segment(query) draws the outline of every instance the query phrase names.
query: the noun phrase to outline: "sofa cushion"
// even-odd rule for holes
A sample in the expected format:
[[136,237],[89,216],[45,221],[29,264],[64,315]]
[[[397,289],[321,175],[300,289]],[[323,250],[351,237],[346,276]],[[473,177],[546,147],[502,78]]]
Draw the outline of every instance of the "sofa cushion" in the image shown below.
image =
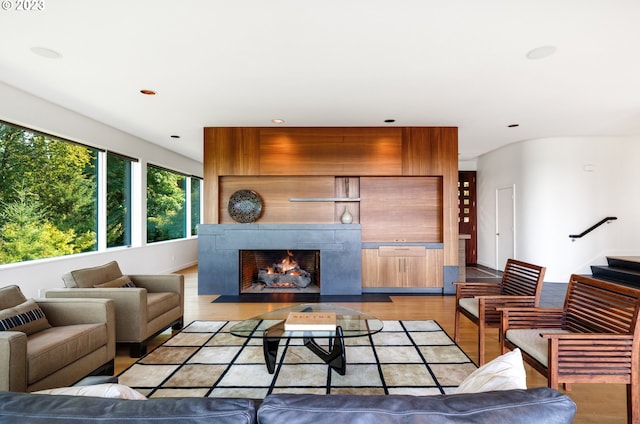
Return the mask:
[[38,394],[64,395],[81,396],[88,396],[108,398],[115,398],[135,400],[146,400],[147,398],[139,392],[127,386],[114,383],[106,383],[104,384],[99,384],[84,386],[63,387],[32,392]]
[[511,424],[526,423],[572,423],[576,410],[575,404],[569,397],[547,387],[524,390],[499,391],[471,394],[461,394],[430,396],[388,395],[313,395],[273,394],[266,397],[258,412],[258,421],[262,424],[331,424],[342,423],[357,424],[426,423],[430,422],[451,424],[464,423],[507,423]]
[[456,393],[475,393],[498,390],[526,389],[526,373],[520,349],[516,349],[499,356],[474,371],[462,381],[456,390]]
[[66,287],[92,288],[96,285],[105,283],[114,280],[123,275],[116,261],[112,261],[106,264],[94,267],[75,270],[63,276],[63,280]]
[[96,288],[115,288],[132,287],[136,287],[134,283],[132,282],[130,277],[124,275],[115,279],[101,284],[97,284],[92,287]]
[[108,338],[106,324],[82,324],[53,327],[29,336],[28,341],[27,359],[28,383],[31,384],[45,377],[103,346]]
[[93,398],[61,395],[31,394],[12,392],[0,392],[0,422],[43,424],[95,423],[170,424],[212,424],[255,424],[255,403],[248,399],[193,398],[163,398],[138,401],[110,398]]
[[51,326],[44,313],[34,300],[29,299],[19,305],[9,308],[0,311],[0,331],[19,331],[29,335],[45,330],[51,327]]
[[164,313],[172,309],[180,306],[180,295],[174,292],[157,292],[159,293],[147,292],[147,315],[148,321],[151,321]]
[[539,335],[542,333],[569,333],[566,330],[554,328],[556,329],[513,329],[507,330],[505,337],[514,344],[546,367],[548,366],[548,339],[544,338]]

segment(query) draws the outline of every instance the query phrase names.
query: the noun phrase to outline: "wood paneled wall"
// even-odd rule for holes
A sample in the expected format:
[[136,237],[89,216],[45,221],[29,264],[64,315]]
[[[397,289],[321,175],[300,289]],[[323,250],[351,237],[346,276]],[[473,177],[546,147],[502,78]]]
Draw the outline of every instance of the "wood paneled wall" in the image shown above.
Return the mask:
[[433,176],[442,177],[442,240],[444,244],[444,265],[457,265],[458,259],[457,185],[458,159],[457,127],[382,127],[260,128],[210,127],[204,129],[204,223],[222,223],[221,211],[224,206],[220,190],[221,177],[242,176]]

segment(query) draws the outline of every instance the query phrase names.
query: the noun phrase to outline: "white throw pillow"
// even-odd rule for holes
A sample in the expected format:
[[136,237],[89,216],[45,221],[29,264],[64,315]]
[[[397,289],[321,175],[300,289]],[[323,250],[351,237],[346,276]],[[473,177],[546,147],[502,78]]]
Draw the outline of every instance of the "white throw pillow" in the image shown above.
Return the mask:
[[458,387],[456,393],[476,393],[489,391],[519,389],[526,389],[526,372],[524,366],[520,349],[516,349],[500,356],[482,366],[470,374]]
[[146,400],[147,398],[137,391],[125,385],[110,383],[102,384],[83,386],[64,387],[32,392],[38,394],[62,395],[81,396],[88,396],[108,398],[117,398],[135,400]]

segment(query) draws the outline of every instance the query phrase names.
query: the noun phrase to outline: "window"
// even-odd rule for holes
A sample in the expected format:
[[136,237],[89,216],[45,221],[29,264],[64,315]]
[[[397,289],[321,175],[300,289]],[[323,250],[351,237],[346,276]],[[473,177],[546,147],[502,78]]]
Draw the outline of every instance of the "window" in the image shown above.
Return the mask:
[[147,242],[149,243],[180,238],[184,238],[186,234],[186,177],[181,174],[151,165],[147,165]]
[[107,185],[106,194],[107,226],[106,231],[107,247],[130,246],[132,237],[131,230],[131,208],[132,204],[131,171],[131,160],[127,158],[111,153],[107,153]]
[[97,250],[97,150],[23,128],[0,122],[0,264],[10,263]]
[[200,223],[201,213],[201,189],[202,179],[195,177],[190,177],[191,185],[191,216],[191,235],[197,235],[198,225]]

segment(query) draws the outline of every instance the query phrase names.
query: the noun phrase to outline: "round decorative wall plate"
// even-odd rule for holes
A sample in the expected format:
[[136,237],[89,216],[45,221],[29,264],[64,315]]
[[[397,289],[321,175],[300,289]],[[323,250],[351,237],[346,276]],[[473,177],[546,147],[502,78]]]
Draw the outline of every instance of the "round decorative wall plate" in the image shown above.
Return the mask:
[[252,190],[238,190],[231,195],[228,201],[228,212],[232,219],[240,223],[250,223],[256,221],[260,216],[262,212],[262,200],[259,194]]

